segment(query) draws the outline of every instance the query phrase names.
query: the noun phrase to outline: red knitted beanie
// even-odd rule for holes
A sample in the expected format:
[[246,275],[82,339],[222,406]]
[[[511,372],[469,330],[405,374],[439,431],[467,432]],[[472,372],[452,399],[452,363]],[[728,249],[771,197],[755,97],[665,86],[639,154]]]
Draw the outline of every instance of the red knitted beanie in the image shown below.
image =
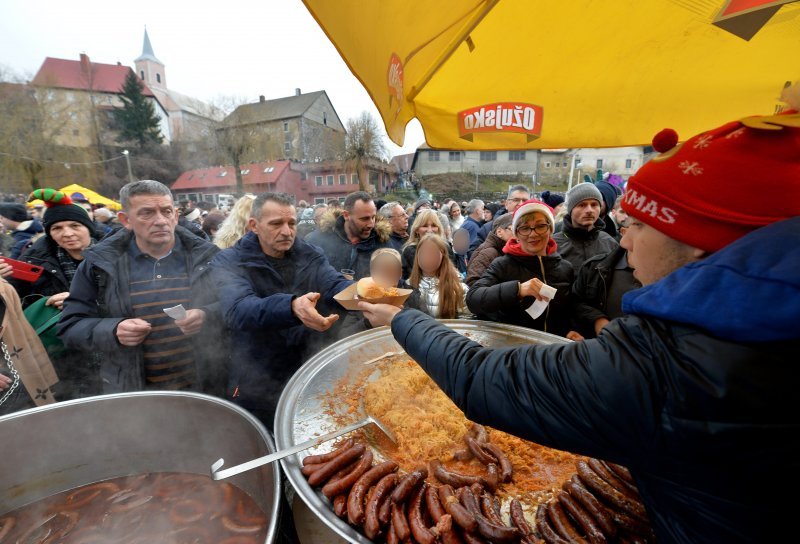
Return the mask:
[[800,115],[795,110],[778,115],[749,117],[698,135],[681,144],[677,144],[677,134],[669,128],[654,137],[654,148],[661,153],[646,164],[629,180],[622,206],[628,214],[674,239],[709,252],[714,252],[755,229],[781,220],[800,215]]

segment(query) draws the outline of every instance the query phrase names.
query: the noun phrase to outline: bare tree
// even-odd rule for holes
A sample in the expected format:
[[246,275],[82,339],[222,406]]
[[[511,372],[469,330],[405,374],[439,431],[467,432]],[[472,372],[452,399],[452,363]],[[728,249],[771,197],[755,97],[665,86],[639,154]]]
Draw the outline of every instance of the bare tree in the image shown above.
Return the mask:
[[346,124],[347,133],[345,137],[344,154],[344,159],[350,163],[357,173],[360,190],[365,191],[369,182],[365,170],[365,165],[368,159],[386,160],[387,150],[383,140],[384,134],[375,118],[368,112],[364,111],[358,117],[349,119]]

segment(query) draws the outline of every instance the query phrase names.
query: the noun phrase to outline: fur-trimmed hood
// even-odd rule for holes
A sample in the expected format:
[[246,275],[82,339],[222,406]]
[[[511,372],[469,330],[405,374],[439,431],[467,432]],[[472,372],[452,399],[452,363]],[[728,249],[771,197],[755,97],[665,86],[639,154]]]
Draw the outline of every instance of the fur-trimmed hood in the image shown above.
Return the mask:
[[[341,236],[347,238],[344,232],[344,223],[343,212],[340,208],[334,210],[330,210],[324,214],[320,221],[318,230],[322,232],[336,232]],[[378,214],[374,231],[377,237],[378,242],[382,244],[388,242],[392,232],[390,223],[380,215]]]

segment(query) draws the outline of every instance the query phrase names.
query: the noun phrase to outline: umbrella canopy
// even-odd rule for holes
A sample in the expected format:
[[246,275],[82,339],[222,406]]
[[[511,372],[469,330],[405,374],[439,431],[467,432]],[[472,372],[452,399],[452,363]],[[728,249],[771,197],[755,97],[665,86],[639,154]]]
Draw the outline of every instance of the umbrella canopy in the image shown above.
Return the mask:
[[[110,209],[117,211],[121,210],[121,205],[115,201],[78,184],[72,184],[58,189],[62,192],[71,197],[75,193],[80,193],[92,204],[103,204]],[[33,200],[28,203],[29,208],[45,204],[40,200]]]
[[304,0],[305,4],[375,102],[391,139],[402,146],[406,124],[416,116],[421,122],[428,144],[435,148],[466,149],[520,149],[646,145],[657,131],[668,126],[687,136],[749,114],[774,114],[783,88],[800,76],[800,3],[757,0],[603,0],[490,0],[434,3],[428,0],[337,0]]

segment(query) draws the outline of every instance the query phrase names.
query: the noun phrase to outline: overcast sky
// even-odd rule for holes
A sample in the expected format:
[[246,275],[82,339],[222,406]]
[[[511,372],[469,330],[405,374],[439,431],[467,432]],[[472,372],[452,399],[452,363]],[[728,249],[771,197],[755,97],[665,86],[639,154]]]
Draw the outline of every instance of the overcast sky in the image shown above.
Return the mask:
[[[112,63],[120,62],[133,67],[133,62],[141,53],[144,29],[146,24],[155,54],[165,65],[168,88],[207,101],[213,101],[221,95],[256,101],[261,93],[268,98],[289,97],[297,86],[304,92],[326,90],[343,122],[365,110],[380,118],[367,93],[352,74],[300,0],[231,0],[213,2],[178,0],[138,0],[134,2],[114,2],[94,0],[2,0],[0,10],[0,63],[20,74],[33,77],[46,56],[76,60],[83,51],[95,62]],[[405,145],[402,149],[386,139],[389,156],[411,152],[424,141],[420,125],[414,120],[407,130]]]

